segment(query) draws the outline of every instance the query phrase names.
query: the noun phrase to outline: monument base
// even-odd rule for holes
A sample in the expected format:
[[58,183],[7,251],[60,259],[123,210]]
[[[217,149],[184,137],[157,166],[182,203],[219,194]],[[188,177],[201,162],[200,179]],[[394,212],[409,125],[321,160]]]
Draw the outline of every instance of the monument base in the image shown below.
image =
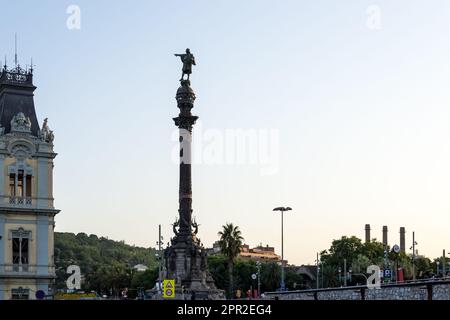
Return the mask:
[[165,279],[174,279],[176,286],[176,299],[199,300],[221,300],[225,299],[225,292],[216,288],[214,281],[208,269],[207,262],[207,255],[206,251],[201,245],[199,240],[193,235],[189,236],[177,235],[172,241],[172,245],[165,250],[166,271],[167,270]]

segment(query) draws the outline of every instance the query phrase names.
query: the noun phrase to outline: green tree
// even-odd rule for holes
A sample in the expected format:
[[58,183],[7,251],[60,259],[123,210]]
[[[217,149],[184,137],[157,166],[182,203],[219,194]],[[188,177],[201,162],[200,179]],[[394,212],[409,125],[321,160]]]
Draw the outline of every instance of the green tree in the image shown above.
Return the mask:
[[276,291],[279,286],[280,282],[281,274],[281,270],[280,265],[279,265],[275,262],[270,262],[262,264],[261,269],[261,290],[264,292]]
[[80,266],[81,272],[84,277],[81,288],[87,291],[93,290],[103,294],[108,294],[112,291],[118,292],[120,289],[133,287],[133,280],[136,275],[135,271],[132,267],[137,264],[143,264],[147,266],[151,269],[156,267],[155,250],[152,248],[144,248],[128,245],[121,241],[114,241],[104,237],[99,237],[82,233],[76,235],[72,233],[55,233],[55,245],[56,287],[61,290],[66,287],[66,280],[68,276],[66,272],[67,267],[72,264]]
[[372,264],[370,259],[366,256],[362,254],[360,254],[355,258],[357,259],[353,259],[352,266],[352,271],[355,273],[366,273],[367,267]]
[[252,280],[252,274],[256,274],[257,272],[256,262],[252,260],[246,260],[238,258],[235,265],[234,269],[234,273],[235,285],[236,290],[239,289],[243,290],[244,292],[252,287],[253,289],[257,289],[257,280]]
[[374,264],[382,267],[384,263],[384,249],[383,244],[375,240],[364,243],[358,238],[354,236],[349,237],[345,236],[333,241],[329,249],[320,252],[321,260],[324,264],[324,285],[329,287],[333,286],[340,285],[338,269],[341,269],[341,277],[344,277],[344,258],[346,261],[348,272],[352,267],[352,280],[348,279],[347,283],[362,283],[365,277],[361,275],[356,275],[356,273],[366,273],[367,266]]
[[289,290],[298,290],[302,288],[303,286],[304,280],[303,276],[299,274],[294,270],[290,268],[286,268],[286,276],[285,280],[286,284],[286,288]]
[[323,277],[324,287],[327,288],[331,287],[335,287],[339,285],[338,274],[337,267],[334,265],[323,264],[322,269],[323,267]]
[[145,271],[141,272],[136,272],[133,277],[132,279],[130,288],[132,288],[132,290],[144,289],[145,290],[154,288],[157,281],[158,277],[159,268],[156,266],[157,267],[150,268]]
[[374,238],[373,240],[369,242],[365,242],[362,246],[361,250],[361,254],[368,258],[371,263],[371,264],[375,264],[377,265],[381,263],[384,257],[384,247],[382,243],[377,241]]
[[401,253],[398,257],[398,267],[403,269],[405,281],[413,278],[413,272],[412,261],[412,257],[409,255],[408,255]]
[[350,237],[343,236],[340,240],[333,240],[332,244],[329,250],[321,252],[321,261],[324,261],[326,265],[335,266],[342,266],[345,258],[349,267],[357,256],[363,252],[363,245],[360,239],[354,236]]
[[211,274],[215,282],[216,287],[220,289],[226,289],[229,285],[229,280],[227,276],[227,258],[222,254],[216,254],[208,256],[208,267]]
[[426,257],[421,256],[417,256],[419,257],[416,257],[416,268],[418,276],[419,279],[423,278],[427,278],[430,277],[433,272],[432,263],[430,259]]
[[413,266],[413,260],[411,254],[407,254],[401,253],[398,257],[398,267],[404,269],[404,276],[407,281],[413,279],[413,269],[417,279],[428,278],[432,276],[430,275],[435,274],[436,266],[429,258],[422,256],[416,256],[415,258],[414,269]]
[[222,254],[224,254],[227,259],[228,265],[229,287],[229,297],[232,298],[234,290],[233,281],[233,267],[236,259],[240,252],[242,244],[243,238],[240,231],[238,226],[234,226],[231,222],[223,226],[223,230],[218,232],[218,234],[220,237],[219,244]]
[[360,284],[365,283],[367,277],[363,276],[366,274],[367,268],[368,266],[373,264],[370,259],[366,256],[362,254],[360,254],[355,258],[357,259],[353,259],[352,266],[352,275],[350,283],[355,284]]

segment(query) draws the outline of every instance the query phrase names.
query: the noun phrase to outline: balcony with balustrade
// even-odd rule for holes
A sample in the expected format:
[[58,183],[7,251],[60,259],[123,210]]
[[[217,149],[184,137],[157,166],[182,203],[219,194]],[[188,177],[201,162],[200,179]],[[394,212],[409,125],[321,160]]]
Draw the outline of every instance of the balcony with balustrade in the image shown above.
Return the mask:
[[4,196],[0,196],[0,208],[6,208],[29,209],[34,209],[38,207],[43,208],[53,208],[53,198],[32,197],[26,196],[27,197],[17,196],[8,196],[2,195]]

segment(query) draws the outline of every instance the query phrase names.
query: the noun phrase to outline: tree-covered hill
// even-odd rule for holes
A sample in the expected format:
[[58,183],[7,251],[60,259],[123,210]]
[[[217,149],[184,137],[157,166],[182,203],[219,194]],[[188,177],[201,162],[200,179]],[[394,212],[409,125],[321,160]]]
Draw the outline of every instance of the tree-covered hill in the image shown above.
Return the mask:
[[99,292],[108,292],[122,288],[129,288],[133,286],[133,281],[137,278],[132,267],[138,264],[143,264],[150,268],[148,272],[154,274],[157,264],[155,255],[156,251],[152,248],[145,248],[127,245],[122,241],[116,241],[94,235],[88,235],[84,233],[72,234],[74,233],[61,233],[55,232],[55,261],[57,277],[57,288],[64,288],[66,280],[68,276],[66,273],[67,266],[74,264],[79,266],[84,279],[83,284],[83,288],[89,290],[95,290]]

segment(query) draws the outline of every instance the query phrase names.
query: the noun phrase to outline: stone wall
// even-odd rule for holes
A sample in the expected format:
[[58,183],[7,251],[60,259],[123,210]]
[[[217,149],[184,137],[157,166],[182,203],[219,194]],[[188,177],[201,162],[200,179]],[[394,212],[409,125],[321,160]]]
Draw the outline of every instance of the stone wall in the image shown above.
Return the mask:
[[450,281],[432,281],[428,282],[420,282],[406,284],[384,285],[379,289],[369,289],[365,286],[360,286],[341,288],[335,288],[314,290],[279,292],[270,292],[265,294],[268,299],[291,300],[450,300]]
[[433,300],[450,300],[450,284],[442,284],[438,285],[435,285],[433,288]]

